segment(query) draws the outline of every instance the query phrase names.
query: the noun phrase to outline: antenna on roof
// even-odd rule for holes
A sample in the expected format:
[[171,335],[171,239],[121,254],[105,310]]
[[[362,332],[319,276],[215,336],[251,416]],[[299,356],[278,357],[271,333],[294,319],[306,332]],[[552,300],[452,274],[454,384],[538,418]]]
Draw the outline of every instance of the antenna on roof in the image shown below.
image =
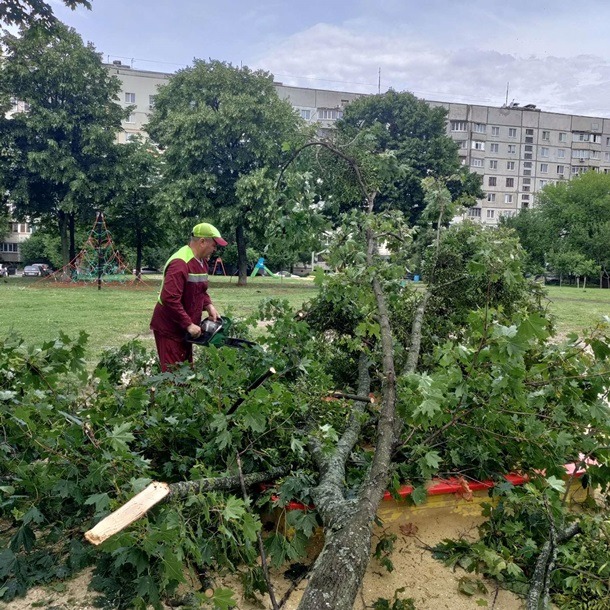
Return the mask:
[[509,88],[509,82],[507,82],[506,93],[505,106],[508,106]]

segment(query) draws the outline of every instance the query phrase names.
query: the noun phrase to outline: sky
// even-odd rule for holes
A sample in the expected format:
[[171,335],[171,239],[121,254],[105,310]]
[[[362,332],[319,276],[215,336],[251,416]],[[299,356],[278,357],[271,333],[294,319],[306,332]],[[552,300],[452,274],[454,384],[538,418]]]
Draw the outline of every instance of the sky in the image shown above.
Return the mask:
[[58,17],[79,32],[85,41],[93,43],[105,61],[119,60],[137,69],[173,72],[192,64],[193,58],[218,60],[272,72],[276,81],[291,85],[365,93],[406,90],[428,100],[500,106],[505,103],[533,104],[545,111],[610,117],[610,1],[590,0],[581,3],[567,0],[313,0],[302,2],[265,0],[92,0],[92,10],[69,11],[60,0],[50,0]]

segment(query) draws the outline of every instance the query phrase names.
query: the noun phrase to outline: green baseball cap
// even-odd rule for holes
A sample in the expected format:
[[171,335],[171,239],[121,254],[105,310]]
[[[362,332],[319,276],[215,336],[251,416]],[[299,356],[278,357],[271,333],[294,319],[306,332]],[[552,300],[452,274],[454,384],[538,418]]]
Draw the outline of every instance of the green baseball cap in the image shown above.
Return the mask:
[[203,238],[213,238],[219,246],[227,246],[227,241],[222,238],[218,229],[211,224],[207,223],[201,223],[193,227],[192,234],[194,237]]

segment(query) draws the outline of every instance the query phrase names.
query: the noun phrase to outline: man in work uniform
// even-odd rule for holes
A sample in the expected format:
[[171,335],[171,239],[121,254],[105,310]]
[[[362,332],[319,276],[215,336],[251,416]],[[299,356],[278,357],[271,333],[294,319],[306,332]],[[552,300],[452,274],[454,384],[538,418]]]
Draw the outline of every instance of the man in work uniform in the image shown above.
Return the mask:
[[170,365],[193,360],[192,345],[183,340],[187,332],[195,339],[201,334],[201,319],[203,310],[207,311],[210,320],[217,320],[219,316],[207,292],[208,284],[208,260],[218,245],[226,247],[227,243],[221,236],[217,228],[207,223],[200,223],[193,228],[189,243],[181,248],[168,259],[163,272],[163,280],[159,297],[154,310],[150,326],[153,331],[162,371],[166,371]]

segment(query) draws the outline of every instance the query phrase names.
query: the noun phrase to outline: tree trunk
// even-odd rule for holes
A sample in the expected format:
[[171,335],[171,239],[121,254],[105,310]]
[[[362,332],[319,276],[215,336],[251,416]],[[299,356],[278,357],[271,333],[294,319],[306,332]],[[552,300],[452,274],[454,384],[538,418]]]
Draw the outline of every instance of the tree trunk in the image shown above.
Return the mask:
[[67,214],[62,210],[58,210],[58,221],[61,246],[62,266],[67,266],[70,262],[72,260],[69,255],[68,223]]
[[237,286],[245,286],[247,283],[247,257],[245,233],[244,228],[242,224],[238,224],[236,228],[236,240],[238,259],[238,279]]
[[136,229],[136,277],[137,281],[141,281],[141,277],[142,261],[142,256],[143,244],[142,233],[140,229]]
[[75,216],[74,212],[68,213],[69,231],[69,259],[70,261],[74,260],[76,256],[75,237]]
[[[345,514],[345,523],[332,527],[325,528],[325,542],[323,550],[317,559],[310,580],[299,605],[299,610],[350,610],[353,606],[369,561],[371,541],[371,523],[360,514],[356,519],[354,515]],[[354,502],[353,509],[358,508]]]

